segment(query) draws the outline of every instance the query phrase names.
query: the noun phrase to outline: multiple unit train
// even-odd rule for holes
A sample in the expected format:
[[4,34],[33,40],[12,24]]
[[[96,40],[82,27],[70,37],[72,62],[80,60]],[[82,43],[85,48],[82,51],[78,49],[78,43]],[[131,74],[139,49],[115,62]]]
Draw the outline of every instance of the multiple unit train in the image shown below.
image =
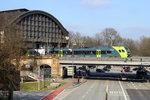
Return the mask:
[[80,57],[117,57],[126,58],[130,56],[130,51],[127,47],[123,46],[113,46],[111,47],[94,47],[88,48],[72,49],[60,49],[62,50],[56,49],[49,49],[49,53],[59,53],[61,57],[69,56]]
[[[97,58],[102,57],[117,57],[126,58],[130,56],[130,51],[127,47],[123,46],[114,46],[110,47],[94,47],[88,48],[72,49],[49,49],[49,51],[48,51],[51,55],[52,53],[59,54],[60,54],[61,57],[70,57],[68,56],[72,57],[70,56],[79,57],[99,57]],[[35,52],[38,55],[44,54],[45,56],[45,53],[41,53],[41,52],[40,50],[32,49],[31,49],[27,51],[27,56],[34,56]],[[44,52],[44,48],[43,51],[41,51]]]

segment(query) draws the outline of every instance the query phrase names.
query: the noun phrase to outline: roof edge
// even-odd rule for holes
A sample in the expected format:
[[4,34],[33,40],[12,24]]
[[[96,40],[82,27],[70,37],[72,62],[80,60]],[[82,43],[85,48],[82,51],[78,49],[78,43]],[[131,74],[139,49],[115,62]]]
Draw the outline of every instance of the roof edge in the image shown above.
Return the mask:
[[22,11],[29,11],[29,10],[25,8],[20,8],[22,9],[16,9],[10,10],[0,11],[0,13],[9,12]]

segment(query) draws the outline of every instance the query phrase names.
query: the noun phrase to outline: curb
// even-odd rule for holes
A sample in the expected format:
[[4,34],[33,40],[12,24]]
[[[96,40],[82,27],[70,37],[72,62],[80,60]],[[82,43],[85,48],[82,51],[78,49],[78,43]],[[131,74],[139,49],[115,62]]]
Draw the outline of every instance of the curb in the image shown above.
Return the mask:
[[43,98],[40,100],[52,100],[58,95],[66,89],[70,87],[72,85],[72,81],[71,81],[66,84],[58,88]]
[[88,81],[85,79],[81,82],[79,83],[76,82],[77,84],[73,86],[72,85],[69,89],[75,88],[78,87],[82,84]]
[[57,95],[61,93],[64,89],[60,90],[55,90],[40,100],[53,100]]

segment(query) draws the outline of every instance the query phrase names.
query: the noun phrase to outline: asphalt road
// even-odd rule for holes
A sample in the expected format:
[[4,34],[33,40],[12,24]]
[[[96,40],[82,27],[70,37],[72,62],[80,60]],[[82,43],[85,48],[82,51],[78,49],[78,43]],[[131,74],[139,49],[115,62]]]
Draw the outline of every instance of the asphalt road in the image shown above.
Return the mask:
[[105,91],[104,93],[106,86],[106,81],[104,80],[99,81],[101,80],[89,80],[85,83],[84,83],[78,87],[70,89],[67,89],[65,90],[54,99],[55,100],[103,100],[104,98]]
[[46,96],[50,93],[52,92],[50,91],[14,91],[14,94],[13,99],[16,100],[40,100]]
[[148,84],[146,83],[132,81],[128,81],[110,80],[92,79],[88,79],[86,83],[84,83],[78,87],[64,90],[64,91],[57,96],[54,100],[150,100],[150,89],[145,84],[149,85],[149,82]]

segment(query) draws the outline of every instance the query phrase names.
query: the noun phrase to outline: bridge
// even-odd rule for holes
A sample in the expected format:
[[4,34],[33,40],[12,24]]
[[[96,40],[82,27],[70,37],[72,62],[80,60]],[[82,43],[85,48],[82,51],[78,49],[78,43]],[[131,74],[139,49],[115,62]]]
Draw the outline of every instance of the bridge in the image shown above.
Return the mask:
[[107,65],[122,66],[139,66],[150,67],[150,57],[131,57],[127,58],[109,57],[95,58],[97,57],[62,57],[61,59],[60,57],[59,63],[62,65]]
[[82,65],[87,66],[86,69],[89,69],[88,66],[97,66],[101,65],[102,66],[106,65],[121,66],[134,66],[138,67],[136,66],[150,67],[150,57],[131,57],[127,58],[113,57],[103,57],[99,58],[93,57],[61,57],[59,60],[59,65],[60,63],[62,70],[63,68],[63,71],[67,70],[67,73],[66,74],[70,76],[72,76],[76,67],[77,68],[84,66]]
[[[20,63],[20,66],[28,65],[33,67],[34,69],[34,70],[38,71],[38,69],[44,66],[48,66],[50,69],[51,76],[62,76],[66,74],[67,75],[72,75],[75,66],[77,68],[82,66],[97,65],[106,65],[123,66],[139,66],[150,67],[150,57],[133,57],[127,58],[109,57],[103,57],[99,58],[93,57],[59,57],[59,55],[54,54],[56,55],[44,56],[23,57]],[[37,79],[38,75],[38,73],[27,72],[29,77]]]

